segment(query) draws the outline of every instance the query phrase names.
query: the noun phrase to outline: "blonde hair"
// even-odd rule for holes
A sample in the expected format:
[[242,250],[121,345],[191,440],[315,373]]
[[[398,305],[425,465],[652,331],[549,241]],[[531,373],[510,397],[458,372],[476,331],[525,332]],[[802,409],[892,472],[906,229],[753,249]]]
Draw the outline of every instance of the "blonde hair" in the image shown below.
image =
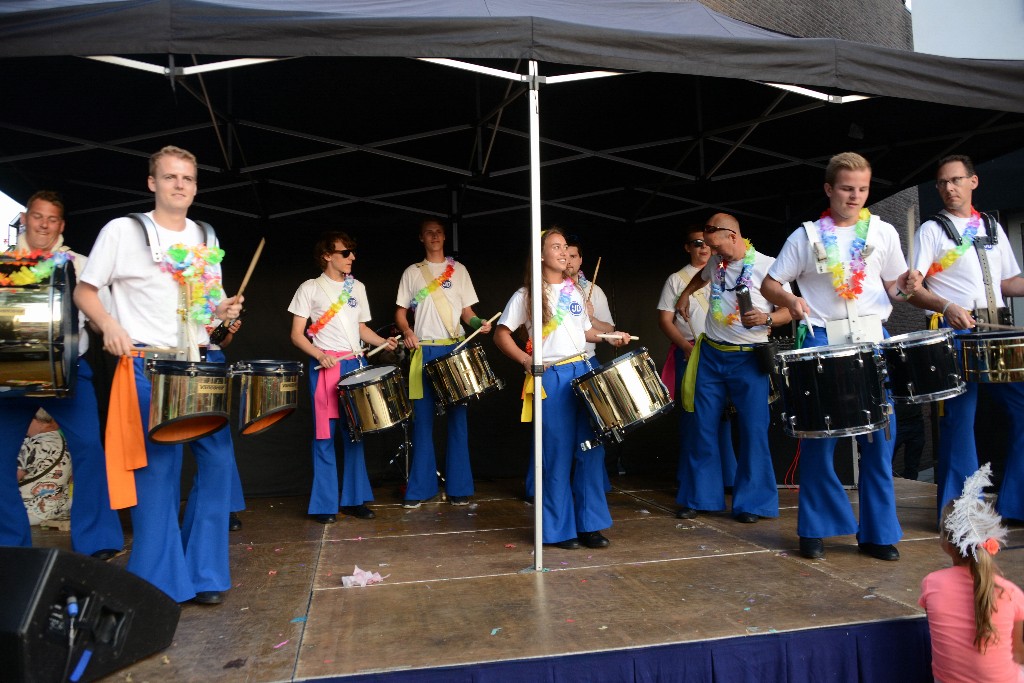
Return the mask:
[[198,165],[197,160],[194,154],[184,149],[171,145],[167,145],[156,152],[149,158],[149,175],[155,178],[156,172],[156,166],[159,159],[165,156],[174,156],[189,162],[196,168],[196,175],[198,175]]
[[996,602],[1004,594],[1004,589],[996,584],[994,576],[1003,576],[991,554],[981,545],[977,546],[974,553],[962,553],[957,546],[953,533],[946,528],[946,520],[953,511],[954,501],[951,501],[944,507],[939,527],[942,531],[944,540],[961,556],[961,563],[968,567],[973,580],[973,596],[975,619],[975,637],[973,643],[980,653],[984,654],[988,646],[998,643],[999,635],[991,620],[992,613],[996,610]]
[[830,185],[834,185],[836,178],[841,170],[855,171],[866,170],[870,171],[871,167],[867,159],[855,152],[845,152],[836,155],[831,158],[826,168],[825,175],[825,182]]

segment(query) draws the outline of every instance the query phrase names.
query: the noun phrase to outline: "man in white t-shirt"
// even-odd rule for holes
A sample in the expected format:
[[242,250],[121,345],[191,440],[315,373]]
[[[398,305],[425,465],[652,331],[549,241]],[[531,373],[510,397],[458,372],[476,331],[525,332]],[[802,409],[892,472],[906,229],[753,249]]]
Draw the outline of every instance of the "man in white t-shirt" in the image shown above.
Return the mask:
[[[75,303],[103,334],[104,349],[117,356],[131,356],[136,346],[173,347],[198,355],[198,346],[208,343],[206,327],[214,317],[234,321],[241,312],[241,297],[224,298],[220,283],[219,248],[214,234],[186,216],[197,194],[197,162],[191,152],[168,145],[150,157],[148,187],[154,194],[154,210],[137,218],[128,216],[111,220],[100,232],[75,292]],[[138,503],[131,507],[133,541],[127,569],[158,587],[176,601],[194,600],[201,604],[220,604],[231,585],[228,555],[229,490],[234,453],[214,448],[204,458],[197,453],[198,483],[190,493],[192,513],[181,527],[178,522],[182,444],[158,443],[145,438],[146,465],[133,471]],[[134,380],[143,427],[147,429],[152,385],[143,358],[134,358]],[[110,287],[109,311],[99,296],[100,290]],[[179,284],[172,271],[183,273],[185,263],[193,264]]]
[[[789,309],[795,319],[805,320],[798,337],[804,347],[845,344],[856,334],[875,335],[874,343],[888,335],[882,326],[890,315],[898,281],[905,276],[907,268],[896,229],[865,210],[871,179],[871,165],[859,154],[848,152],[833,156],[826,169],[824,190],[830,201],[829,208],[816,223],[807,223],[790,234],[761,288],[767,300]],[[857,437],[860,450],[859,490],[859,525],[832,462],[837,438],[802,439],[800,446],[800,482],[798,522],[801,555],[813,560],[824,556],[824,537],[856,534],[860,551],[880,560],[899,560],[896,544],[903,535],[896,514],[892,466],[895,420],[889,417],[889,433],[882,429]],[[801,297],[785,291],[781,283],[798,282]]]
[[[712,251],[704,239],[703,225],[687,227],[684,247],[691,261],[679,271],[670,275],[664,284],[658,304],[658,325],[670,342],[668,356],[662,371],[662,379],[680,408],[679,432],[680,442],[677,476],[678,483],[677,502],[681,507],[676,514],[687,515],[685,500],[684,469],[693,452],[692,432],[695,428],[694,413],[681,409],[681,386],[686,366],[696,340],[704,331],[705,319],[709,309],[709,285],[695,291],[689,298],[689,322],[675,309],[680,295],[692,278],[700,273],[709,261]],[[731,422],[724,415],[719,424],[719,444],[721,459],[723,484],[728,488],[733,487],[736,470],[736,458],[732,441]]]
[[287,308],[293,316],[290,337],[293,344],[310,357],[310,385],[314,423],[312,451],[314,474],[308,512],[315,520],[323,524],[335,523],[338,510],[360,519],[373,519],[376,515],[365,503],[374,499],[366,467],[363,441],[352,441],[350,424],[343,439],[343,474],[340,498],[335,439],[341,414],[337,386],[342,376],[363,367],[361,342],[397,348],[395,339],[384,339],[366,325],[371,318],[365,286],[352,275],[356,243],[347,233],[334,231],[323,234],[313,249],[322,271],[321,276],[302,282]]
[[[0,398],[0,463],[7,463],[11,475],[24,435],[39,407],[44,407],[62,425],[74,460],[76,491],[71,513],[71,543],[74,551],[106,560],[120,552],[125,543],[118,513],[110,508],[107,485],[105,456],[99,430],[99,416],[91,366],[82,355],[87,351],[88,340],[84,332],[84,316],[77,320],[79,339],[76,381],[72,392],[66,397],[40,398]],[[25,228],[12,251],[47,254],[60,252],[71,256],[75,273],[81,273],[87,260],[64,244],[64,204],[56,192],[43,190],[28,199],[22,218]],[[29,527],[15,479],[0,475],[0,545],[32,545]],[[59,362],[60,350],[52,350]]]
[[[423,372],[423,365],[452,351],[465,337],[464,325],[486,334],[491,331],[491,325],[477,316],[472,307],[479,301],[466,267],[444,254],[445,228],[437,219],[426,219],[420,225],[419,238],[425,248],[425,260],[408,267],[403,273],[397,293],[395,320],[406,348],[411,350],[409,391],[413,406],[412,458],[403,508],[416,508],[438,494],[436,457],[433,439],[433,425],[436,412],[434,388]],[[465,405],[447,406],[447,440],[445,476],[446,493],[452,505],[467,505],[474,491],[468,440],[467,409]],[[413,311],[414,321],[410,324],[409,311]]]
[[[739,523],[756,523],[760,517],[778,517],[778,493],[768,439],[769,411],[769,378],[760,356],[767,347],[770,328],[790,322],[788,310],[778,310],[761,296],[760,287],[773,259],[757,251],[749,239],[743,238],[738,221],[730,214],[716,213],[703,228],[704,239],[714,254],[699,274],[691,279],[679,297],[676,308],[687,320],[690,316],[689,299],[710,283],[709,310],[705,317],[705,331],[698,339],[684,379],[684,409],[694,411],[695,430],[691,437],[692,454],[682,466],[679,519],[693,518],[702,510],[720,510],[726,508],[719,439],[721,416],[730,400],[738,411],[739,445],[731,513]],[[751,309],[740,311],[740,293],[749,292]]]
[[[1008,296],[1024,296],[1024,279],[1004,230],[995,220],[976,211],[972,204],[973,191],[980,183],[970,157],[954,154],[939,161],[936,186],[944,205],[943,212],[922,224],[915,238],[914,279],[923,277],[927,289],[917,289],[910,302],[933,313],[935,321],[960,333],[968,332],[976,327],[975,310],[980,316],[998,318]],[[1024,383],[985,383],[967,382],[965,394],[945,401],[940,427],[936,476],[938,488],[938,510],[940,514],[946,503],[959,495],[965,479],[977,470],[978,459],[974,435],[974,423],[979,391],[988,391],[1006,407],[1010,424],[1010,439],[1005,471],[996,507],[1003,517],[1024,520]],[[992,305],[997,315],[989,315],[987,293],[979,252],[984,252],[990,276]]]

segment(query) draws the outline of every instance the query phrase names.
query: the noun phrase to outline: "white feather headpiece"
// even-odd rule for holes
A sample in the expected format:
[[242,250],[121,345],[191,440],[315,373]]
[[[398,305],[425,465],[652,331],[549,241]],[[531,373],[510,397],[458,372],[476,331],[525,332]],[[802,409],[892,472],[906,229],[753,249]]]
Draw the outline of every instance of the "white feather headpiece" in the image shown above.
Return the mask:
[[952,509],[945,521],[945,528],[950,534],[950,541],[956,545],[962,557],[968,557],[968,552],[977,560],[977,547],[984,547],[993,555],[998,549],[998,544],[1005,542],[1007,531],[1001,524],[1001,518],[992,505],[991,498],[983,493],[984,488],[991,485],[991,463],[986,463],[976,472],[966,479],[961,496],[954,501]]

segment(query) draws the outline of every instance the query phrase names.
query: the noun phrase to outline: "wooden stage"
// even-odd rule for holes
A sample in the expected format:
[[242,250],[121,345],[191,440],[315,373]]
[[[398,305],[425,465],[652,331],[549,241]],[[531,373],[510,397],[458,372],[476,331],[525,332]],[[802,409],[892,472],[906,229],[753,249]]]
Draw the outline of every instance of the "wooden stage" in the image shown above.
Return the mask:
[[[245,527],[231,534],[233,588],[219,607],[185,604],[172,647],[108,676],[105,681],[296,681],[375,673],[384,681],[388,672],[611,651],[745,636],[751,640],[770,634],[897,620],[923,620],[916,603],[922,576],[949,563],[936,540],[933,485],[897,479],[898,510],[904,531],[900,562],[882,562],[857,553],[854,537],[826,539],[826,559],[808,562],[797,554],[795,491],[780,490],[781,518],[744,526],[719,513],[684,521],[675,519],[674,491],[663,482],[635,476],[615,477],[609,499],[614,521],[607,550],[544,548],[545,573],[533,572],[533,508],[520,499],[519,481],[481,481],[472,505],[458,508],[438,499],[412,511],[401,508],[398,490],[376,490],[376,520],[363,521],[341,516],[335,525],[322,526],[305,516],[305,498],[251,499],[241,517]],[[1008,578],[1024,585],[1024,532],[1017,527],[997,559]],[[385,576],[383,583],[366,587],[341,587],[356,566]],[[68,548],[67,532],[36,530],[34,545]],[[432,680],[431,671],[420,671],[417,680]],[[436,680],[452,680],[451,674],[437,671]],[[124,565],[124,555],[111,561]]]

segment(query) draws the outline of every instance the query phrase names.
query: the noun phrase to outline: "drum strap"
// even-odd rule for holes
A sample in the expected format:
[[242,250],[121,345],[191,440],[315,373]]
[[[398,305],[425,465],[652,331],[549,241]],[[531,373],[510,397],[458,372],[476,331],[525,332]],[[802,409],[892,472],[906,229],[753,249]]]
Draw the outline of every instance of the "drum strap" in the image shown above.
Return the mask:
[[454,345],[463,341],[463,337],[453,337],[447,339],[425,340],[420,340],[417,348],[413,350],[410,356],[409,387],[409,396],[410,400],[423,399],[423,353],[420,347],[425,346],[443,346]]
[[[438,312],[438,314],[451,338],[457,337],[457,326],[452,306],[442,291],[442,287],[437,287],[430,292],[430,298]],[[425,261],[418,264],[417,265],[425,285],[429,285],[434,280],[431,276],[427,263]]]
[[[147,245],[150,249],[153,261],[156,263],[162,262],[164,254],[158,237],[156,225],[149,215],[142,213],[132,213],[127,216],[133,219],[142,227]],[[203,221],[194,221],[204,232],[204,243],[208,245],[217,246],[218,244],[215,233],[211,225]]]

